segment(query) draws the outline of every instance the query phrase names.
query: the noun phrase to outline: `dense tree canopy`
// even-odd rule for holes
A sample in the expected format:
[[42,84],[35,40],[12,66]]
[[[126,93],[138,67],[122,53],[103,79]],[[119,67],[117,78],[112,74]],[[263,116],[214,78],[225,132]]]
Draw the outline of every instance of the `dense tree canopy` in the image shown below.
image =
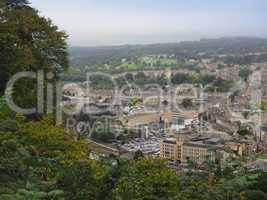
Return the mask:
[[[266,199],[267,187],[267,174],[262,172],[248,173],[244,176],[240,176],[239,170],[236,175],[231,170],[222,170],[221,174],[213,170],[205,172],[195,172],[193,167],[187,173],[168,168],[164,160],[149,158],[144,158],[142,152],[137,152],[134,160],[129,161],[121,158],[107,157],[96,159],[91,158],[92,149],[89,142],[81,137],[78,141],[76,135],[70,132],[66,132],[63,127],[55,126],[53,116],[44,116],[42,120],[33,121],[18,113],[11,111],[8,107],[4,98],[0,98],[0,200],[71,200],[75,199],[80,200],[241,200]],[[68,65],[67,55],[66,34],[62,32],[49,20],[39,16],[38,11],[30,7],[27,0],[0,0],[0,95],[2,96],[6,84],[10,77],[16,73],[25,70],[37,71],[41,69],[57,73],[65,69]],[[17,96],[23,102],[30,103],[36,92],[34,83],[23,79],[16,87]],[[191,82],[191,76],[177,74],[172,77],[174,83]],[[142,73],[136,77],[128,76],[128,80],[139,79],[140,83],[144,83],[146,78]],[[202,81],[206,84],[213,81],[212,77],[204,77]],[[164,85],[166,77],[157,77]],[[223,80],[217,80],[214,85],[223,83],[228,86]],[[30,88],[30,95],[26,95]],[[222,173],[226,175],[222,178]],[[220,169],[217,165],[216,169]]]
[[[6,87],[6,84],[13,75],[19,72],[27,71],[31,71],[35,72],[41,70],[57,73],[67,68],[68,67],[67,48],[66,40],[67,36],[64,32],[58,30],[58,27],[53,24],[51,20],[45,18],[40,16],[37,10],[31,8],[26,0],[1,0],[0,3],[0,80],[0,94],[2,95]],[[29,107],[35,104],[36,95],[36,80],[22,79],[16,85],[14,93],[16,101],[25,106],[29,105]],[[25,98],[21,98],[22,95]]]
[[[265,184],[267,179],[266,173],[258,172],[242,176],[233,174],[233,170],[222,170],[223,178],[214,170],[203,172],[179,172],[166,168],[164,160],[143,158],[143,156],[138,156],[135,160],[129,161],[117,158],[115,163],[113,157],[97,160],[93,160],[89,157],[90,151],[90,143],[82,139],[77,142],[75,134],[65,132],[63,128],[54,126],[52,116],[47,116],[41,121],[37,122],[29,121],[20,114],[16,114],[15,121],[10,110],[6,112],[1,119],[0,130],[0,199],[19,199],[26,200],[30,199],[45,200],[51,199],[60,200],[64,199],[69,200],[75,199],[82,200],[86,199],[99,200],[115,200],[119,199],[124,200],[145,200],[149,199],[154,200],[162,199],[189,200],[234,200],[249,199],[255,196],[265,198],[267,189]],[[6,107],[2,106],[1,112]]]

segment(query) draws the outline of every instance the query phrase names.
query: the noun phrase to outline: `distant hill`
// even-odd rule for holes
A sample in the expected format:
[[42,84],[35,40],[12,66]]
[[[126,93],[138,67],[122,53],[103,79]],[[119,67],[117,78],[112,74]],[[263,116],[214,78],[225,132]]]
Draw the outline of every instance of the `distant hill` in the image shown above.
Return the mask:
[[[142,68],[142,61],[140,60],[143,56],[152,55],[172,55],[178,63],[183,63],[185,59],[191,59],[210,58],[215,55],[229,55],[225,61],[226,64],[248,64],[254,61],[266,61],[267,57],[267,39],[263,38],[243,37],[224,37],[226,38],[210,39],[202,39],[198,41],[161,44],[139,45],[109,46],[103,47],[70,47],[69,50],[71,65],[69,72],[69,75],[73,76],[75,74],[80,76],[89,71],[104,71],[115,72],[115,73],[135,68]],[[243,54],[254,53],[258,53],[260,52],[265,52],[264,56],[248,56],[244,57]],[[127,61],[126,67],[122,67],[122,59]]]
[[152,54],[174,54],[178,58],[191,58],[198,57],[200,52],[201,53],[207,56],[217,54],[234,54],[253,53],[258,52],[267,51],[267,39],[262,38],[244,37],[224,37],[226,38],[210,39],[202,39],[198,41],[161,44],[141,45],[107,46],[109,47],[72,47],[69,49],[71,62],[74,65],[79,65],[77,66],[86,65],[102,64],[105,63],[114,62],[114,60],[120,60],[123,58],[131,59],[135,57]]

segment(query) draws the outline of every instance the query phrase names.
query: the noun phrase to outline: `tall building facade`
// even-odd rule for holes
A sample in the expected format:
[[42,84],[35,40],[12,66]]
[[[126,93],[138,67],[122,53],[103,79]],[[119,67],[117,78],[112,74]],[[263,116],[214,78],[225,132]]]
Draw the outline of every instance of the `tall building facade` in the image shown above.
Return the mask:
[[208,159],[214,161],[216,156],[216,151],[212,145],[205,144],[198,142],[187,142],[185,141],[181,138],[173,138],[169,139],[163,139],[161,140],[160,149],[160,157],[165,159],[174,160],[178,160],[182,162],[187,162],[185,161],[192,160],[198,162],[203,162]]

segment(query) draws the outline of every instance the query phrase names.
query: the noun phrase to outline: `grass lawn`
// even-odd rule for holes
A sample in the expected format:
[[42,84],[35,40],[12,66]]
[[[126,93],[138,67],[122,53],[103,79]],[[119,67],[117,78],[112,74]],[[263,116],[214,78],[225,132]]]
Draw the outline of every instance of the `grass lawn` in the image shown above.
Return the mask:
[[169,65],[167,66],[173,65],[177,65],[178,63],[177,59],[167,58],[156,58],[144,57],[143,59],[142,57],[142,62],[146,63],[148,65],[155,65],[159,63],[162,65]]
[[140,59],[140,63],[130,63],[126,62],[116,67],[117,70],[133,70],[152,69],[161,69],[165,67],[178,68],[181,66],[182,66],[186,63],[184,61],[175,59],[176,58],[158,58],[144,57]]
[[257,155],[257,158],[260,159],[267,159],[267,153],[264,153]]

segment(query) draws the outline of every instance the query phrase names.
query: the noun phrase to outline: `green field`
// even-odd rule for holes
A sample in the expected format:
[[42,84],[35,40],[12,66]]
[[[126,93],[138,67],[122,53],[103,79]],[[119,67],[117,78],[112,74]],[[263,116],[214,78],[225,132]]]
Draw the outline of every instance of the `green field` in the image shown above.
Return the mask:
[[126,70],[130,70],[141,69],[142,67],[143,66],[133,63],[124,63],[121,65],[116,67],[116,69]]
[[144,57],[140,60],[142,60],[142,62],[146,64],[152,66],[150,65],[154,66],[157,65],[161,64],[159,65],[165,65],[163,66],[167,65],[170,66],[177,65],[179,64],[177,59],[171,58],[158,58],[148,57]]
[[118,70],[132,70],[149,69],[158,69],[168,67],[174,68],[182,66],[185,63],[182,61],[180,61],[174,58],[161,58],[145,57],[141,57],[137,63],[131,63],[127,62],[123,63],[120,65],[115,67],[117,71]]
[[265,154],[260,154],[256,157],[259,159],[267,159],[267,153],[263,153]]

